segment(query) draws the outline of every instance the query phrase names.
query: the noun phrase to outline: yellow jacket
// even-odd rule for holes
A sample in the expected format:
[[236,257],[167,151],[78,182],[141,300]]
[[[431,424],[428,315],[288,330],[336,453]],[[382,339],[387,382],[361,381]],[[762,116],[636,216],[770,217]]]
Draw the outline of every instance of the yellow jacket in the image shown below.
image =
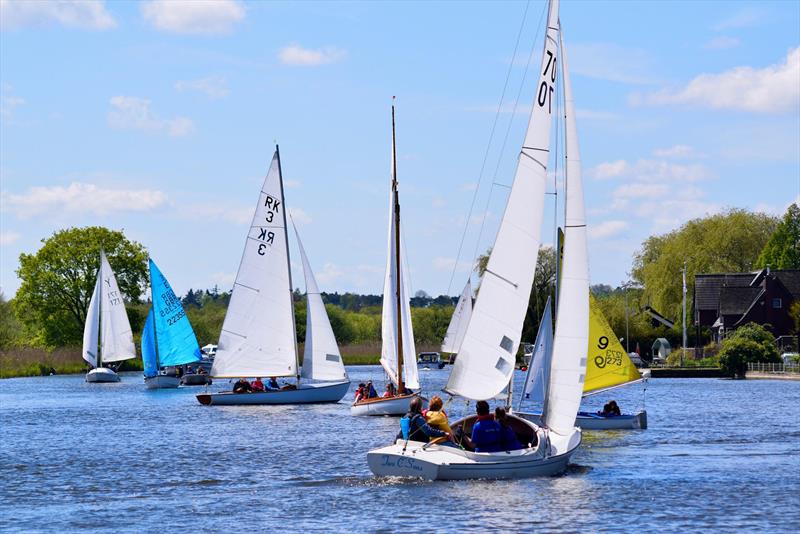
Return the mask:
[[426,422],[432,427],[448,433],[452,433],[452,429],[449,425],[447,417],[445,413],[441,411],[427,411],[426,416]]

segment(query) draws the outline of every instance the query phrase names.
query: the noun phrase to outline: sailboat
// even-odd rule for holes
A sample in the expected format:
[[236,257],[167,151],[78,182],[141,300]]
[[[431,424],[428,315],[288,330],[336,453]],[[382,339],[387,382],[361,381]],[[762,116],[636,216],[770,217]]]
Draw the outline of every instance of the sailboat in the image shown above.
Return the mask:
[[[583,350],[587,343],[589,322],[588,299],[589,284],[584,203],[573,105],[565,50],[562,43],[564,85],[567,127],[567,234],[561,287],[542,427],[513,415],[509,416],[509,423],[525,448],[513,451],[478,453],[451,446],[400,440],[368,453],[369,467],[375,475],[421,477],[431,479],[514,478],[556,474],[564,471],[570,458],[581,444],[581,432],[574,424],[580,401],[586,365]],[[530,296],[539,246],[548,159],[552,110],[548,98],[554,90],[559,39],[558,0],[551,0],[537,94],[506,207],[459,354],[444,391],[471,400],[492,399],[507,387],[513,376],[515,357]],[[455,431],[469,434],[476,418],[473,414],[450,425]]]
[[[314,279],[303,251],[309,307],[306,347],[306,361],[301,375],[297,346],[286,215],[279,151],[277,147],[260,193],[222,329],[210,376],[217,378],[278,377],[296,377],[296,382],[275,390],[241,393],[228,392],[199,394],[196,399],[203,405],[258,405],[338,402],[348,392],[349,384],[329,322],[315,283],[309,284]],[[325,364],[320,363],[320,355],[324,356]],[[316,382],[301,381],[302,377]],[[309,358],[309,347],[314,347]],[[330,368],[337,369],[332,376]]]
[[201,361],[201,352],[194,332],[184,310],[180,299],[176,296],[169,283],[151,258],[149,264],[152,300],[152,305],[147,316],[141,342],[142,356],[144,367],[144,380],[148,389],[176,388],[181,384],[177,373],[168,373],[165,368],[195,363]]
[[82,357],[93,367],[85,376],[86,383],[120,382],[120,378],[115,370],[102,365],[136,358],[136,352],[132,332],[122,296],[114,274],[104,252],[100,251],[100,267],[88,310],[84,330]]
[[357,416],[374,415],[402,415],[407,412],[410,401],[419,394],[413,392],[420,388],[410,310],[408,274],[402,262],[404,247],[400,223],[400,209],[396,168],[395,123],[395,108],[393,103],[392,108],[392,164],[387,263],[384,282],[382,317],[382,348],[380,362],[388,377],[397,389],[397,395],[390,397],[377,397],[356,400],[351,407],[351,415]]
[[465,335],[472,313],[473,306],[471,281],[468,279],[462,292],[458,300],[449,324],[441,348],[441,352],[450,353],[455,356],[459,351]]

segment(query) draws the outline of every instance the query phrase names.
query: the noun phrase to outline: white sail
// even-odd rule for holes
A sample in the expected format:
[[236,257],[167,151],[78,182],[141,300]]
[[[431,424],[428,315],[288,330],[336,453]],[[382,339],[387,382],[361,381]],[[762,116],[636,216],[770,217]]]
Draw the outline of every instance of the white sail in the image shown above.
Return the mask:
[[131,329],[125,306],[123,297],[119,289],[115,276],[105,255],[101,251],[101,296],[100,300],[101,320],[100,354],[102,362],[115,362],[135,358],[136,352]]
[[329,319],[328,315],[298,232],[294,227],[301,256],[306,287],[307,300],[305,345],[301,376],[308,379],[333,381],[346,379],[347,375],[344,367],[339,349]]
[[101,272],[99,272],[97,277],[96,282],[87,311],[84,330],[82,354],[84,360],[88,362],[93,368],[97,367],[100,314],[101,286]]
[[461,347],[472,313],[472,293],[471,282],[469,278],[458,300],[441,347],[441,352],[458,353]]
[[519,404],[524,400],[540,404],[544,404],[546,393],[546,386],[549,380],[549,376],[552,352],[553,334],[551,302],[549,297],[538,330],[533,352],[526,377],[522,395]]
[[297,374],[295,334],[288,256],[283,194],[278,155],[276,151],[261,190],[245,246],[221,333],[211,375],[218,377],[244,377],[293,376]]
[[567,55],[562,42],[566,129],[566,203],[564,249],[558,301],[550,380],[544,417],[544,422],[552,431],[566,436],[573,431],[581,400],[586,369],[589,328],[589,281],[586,224],[579,149],[573,99],[568,69]]
[[532,112],[507,204],[481,284],[480,291],[460,350],[446,387],[449,393],[476,400],[492,398],[506,387],[513,372],[523,324],[531,292],[540,240],[552,117],[556,102],[555,92],[558,39],[558,0],[553,0],[550,5],[543,55]]

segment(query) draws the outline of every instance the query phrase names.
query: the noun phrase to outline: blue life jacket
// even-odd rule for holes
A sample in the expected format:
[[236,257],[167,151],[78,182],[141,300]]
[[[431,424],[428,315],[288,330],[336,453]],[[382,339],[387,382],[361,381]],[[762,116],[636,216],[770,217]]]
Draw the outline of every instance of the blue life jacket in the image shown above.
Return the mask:
[[405,416],[400,419],[400,425],[403,439],[408,440],[410,435],[411,419]]
[[476,422],[473,427],[472,432],[471,439],[475,446],[475,452],[497,452],[502,450],[502,429],[499,423],[492,419],[484,419]]

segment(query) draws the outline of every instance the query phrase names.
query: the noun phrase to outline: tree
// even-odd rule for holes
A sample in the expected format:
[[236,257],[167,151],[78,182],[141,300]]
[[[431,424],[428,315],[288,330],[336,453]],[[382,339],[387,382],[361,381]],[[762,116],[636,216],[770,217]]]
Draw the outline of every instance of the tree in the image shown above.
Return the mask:
[[761,252],[755,267],[761,268],[770,267],[774,269],[800,269],[800,207],[794,203],[789,206],[782,220],[778,225]]
[[732,209],[724,213],[692,220],[686,223],[679,229],[664,235],[650,236],[635,255],[632,275],[635,280],[644,286],[645,301],[667,317],[680,317],[682,293],[681,271],[685,260],[687,269],[687,285],[691,285],[695,273],[745,272],[753,270],[759,254],[777,225],[776,219],[764,214],[738,209]]
[[0,290],[0,349],[6,348],[15,344],[19,338],[21,327],[14,314],[11,303],[6,300],[4,295]]
[[744,378],[748,363],[765,362],[777,363],[781,361],[775,342],[774,336],[762,326],[755,323],[749,323],[737,329],[725,340],[719,353],[720,366],[725,373],[732,377]]
[[16,273],[22,282],[15,299],[15,309],[18,319],[32,330],[38,332],[39,342],[46,346],[60,346],[79,345],[82,341],[83,330],[87,309],[93,292],[100,263],[100,250],[104,251],[115,274],[121,290],[127,302],[138,302],[147,284],[147,252],[141,244],[128,240],[122,232],[99,227],[83,227],[58,231],[48,238],[42,239],[43,246],[34,254],[20,254],[20,266]]

